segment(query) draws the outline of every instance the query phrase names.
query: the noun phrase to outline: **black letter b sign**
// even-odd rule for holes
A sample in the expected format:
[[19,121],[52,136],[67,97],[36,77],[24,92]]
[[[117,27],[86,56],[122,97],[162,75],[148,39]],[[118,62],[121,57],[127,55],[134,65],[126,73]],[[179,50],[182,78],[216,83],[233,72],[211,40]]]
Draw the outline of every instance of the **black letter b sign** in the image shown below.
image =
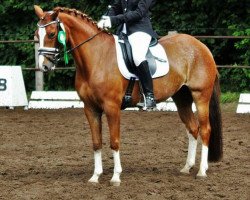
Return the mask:
[[0,91],[5,91],[7,88],[7,80],[5,79],[1,79],[0,77]]

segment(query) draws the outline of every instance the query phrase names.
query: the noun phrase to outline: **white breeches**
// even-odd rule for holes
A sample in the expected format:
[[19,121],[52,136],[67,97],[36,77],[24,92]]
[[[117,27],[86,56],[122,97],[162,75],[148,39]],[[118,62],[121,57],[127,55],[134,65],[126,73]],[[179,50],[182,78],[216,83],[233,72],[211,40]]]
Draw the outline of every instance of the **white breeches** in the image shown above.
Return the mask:
[[151,36],[149,34],[142,32],[136,32],[128,36],[128,39],[131,45],[134,62],[136,66],[139,66],[141,63],[142,62],[146,60],[146,56],[149,46],[151,40]]

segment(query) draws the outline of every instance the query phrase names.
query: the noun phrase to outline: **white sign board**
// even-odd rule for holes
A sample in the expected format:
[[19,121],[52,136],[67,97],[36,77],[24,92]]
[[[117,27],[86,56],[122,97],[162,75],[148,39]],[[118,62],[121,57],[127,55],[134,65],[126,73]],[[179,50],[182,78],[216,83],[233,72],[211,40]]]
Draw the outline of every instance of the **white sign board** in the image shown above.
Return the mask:
[[26,92],[21,68],[20,66],[0,66],[0,107],[10,107],[23,106],[27,106],[28,104]]
[[236,113],[250,113],[250,92],[249,94],[245,93],[241,93],[243,94],[240,94],[239,102],[237,108]]

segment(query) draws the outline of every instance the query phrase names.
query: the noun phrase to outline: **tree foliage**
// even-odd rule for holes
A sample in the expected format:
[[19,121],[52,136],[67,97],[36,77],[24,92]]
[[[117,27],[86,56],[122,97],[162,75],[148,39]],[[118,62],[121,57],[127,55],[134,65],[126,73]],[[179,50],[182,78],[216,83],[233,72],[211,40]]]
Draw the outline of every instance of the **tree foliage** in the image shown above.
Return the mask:
[[[188,0],[166,1],[158,0],[152,11],[152,16],[153,26],[159,35],[166,35],[168,31],[175,30],[179,32],[194,35],[250,35],[250,31],[249,27],[250,23],[250,10],[246,0]],[[75,8],[84,12],[96,20],[100,19],[101,15],[107,10],[107,5],[113,1],[97,0],[80,0],[76,1],[66,0],[53,0],[49,1],[41,0],[36,0],[32,1],[26,0],[21,1],[13,0],[5,0],[0,5],[0,22],[1,26],[0,33],[0,40],[22,40],[33,39],[36,26],[38,20],[34,13],[33,4],[39,5],[45,10],[50,10],[58,6]],[[202,39],[202,42],[206,44],[212,52],[218,65],[225,65],[229,64],[242,65],[250,65],[250,48],[249,50],[250,43],[249,39],[240,39],[236,40],[228,39],[224,40],[206,39]],[[34,43],[8,44],[0,44],[0,65],[21,65],[23,68],[28,67],[33,67],[35,62],[34,55]],[[249,69],[220,69],[222,89],[229,91],[240,91],[249,90],[250,81],[250,74]],[[69,70],[52,72],[45,75],[46,89],[68,89],[74,87],[74,73]],[[34,90],[34,72],[29,72],[25,71],[24,73],[27,90]],[[73,66],[73,60],[69,63]]]

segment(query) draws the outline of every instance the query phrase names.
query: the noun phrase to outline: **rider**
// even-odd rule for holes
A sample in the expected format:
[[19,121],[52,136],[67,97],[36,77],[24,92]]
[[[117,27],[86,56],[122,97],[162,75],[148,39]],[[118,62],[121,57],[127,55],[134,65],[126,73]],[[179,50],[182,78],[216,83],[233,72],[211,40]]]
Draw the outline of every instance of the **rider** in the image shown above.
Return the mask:
[[115,1],[106,14],[98,23],[98,27],[103,28],[111,28],[111,26],[115,26],[119,25],[117,32],[122,32],[128,35],[128,39],[131,45],[133,58],[135,64],[137,68],[138,77],[139,77],[145,97],[146,102],[142,103],[138,103],[137,106],[141,107],[145,107],[151,109],[157,106],[154,98],[153,87],[153,83],[148,64],[146,57],[150,42],[152,38],[158,38],[157,34],[153,30],[152,25],[150,19],[150,8],[152,7],[156,0],[115,0]]

